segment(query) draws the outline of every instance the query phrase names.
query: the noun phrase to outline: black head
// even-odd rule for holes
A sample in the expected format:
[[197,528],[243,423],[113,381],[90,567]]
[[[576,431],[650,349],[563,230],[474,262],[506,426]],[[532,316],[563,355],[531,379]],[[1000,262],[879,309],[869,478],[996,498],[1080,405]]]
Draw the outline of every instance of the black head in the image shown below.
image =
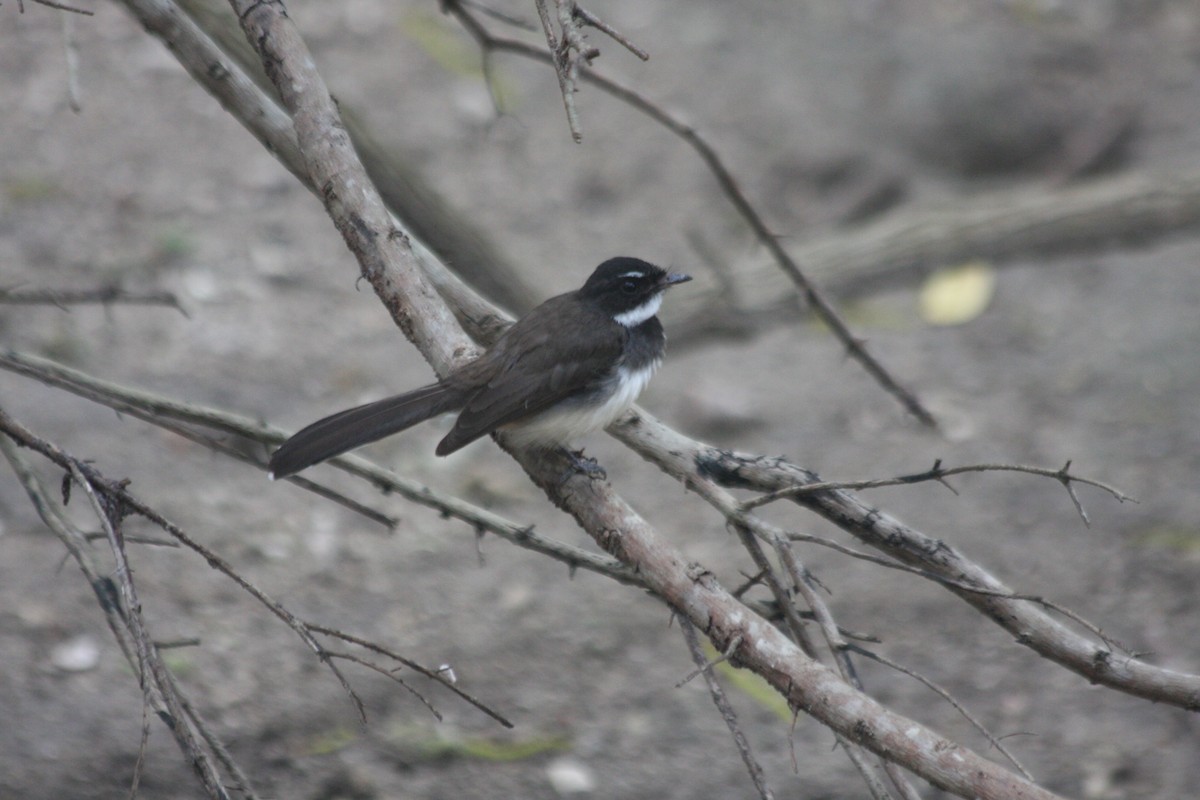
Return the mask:
[[631,257],[616,257],[603,262],[592,274],[579,292],[580,298],[595,303],[615,320],[628,327],[633,327],[655,315],[661,302],[662,292],[673,285],[691,280],[690,276],[679,273],[670,273],[650,263]]

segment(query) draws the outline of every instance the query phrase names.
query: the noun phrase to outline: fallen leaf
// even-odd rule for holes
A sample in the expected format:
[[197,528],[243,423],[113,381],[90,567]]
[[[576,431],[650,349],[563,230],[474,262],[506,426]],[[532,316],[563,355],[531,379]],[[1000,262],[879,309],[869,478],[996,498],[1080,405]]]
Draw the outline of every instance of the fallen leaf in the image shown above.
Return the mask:
[[919,312],[922,319],[929,324],[942,326],[959,325],[975,319],[988,307],[994,294],[995,282],[995,271],[989,264],[981,261],[973,261],[961,265],[936,271],[927,278],[919,294]]

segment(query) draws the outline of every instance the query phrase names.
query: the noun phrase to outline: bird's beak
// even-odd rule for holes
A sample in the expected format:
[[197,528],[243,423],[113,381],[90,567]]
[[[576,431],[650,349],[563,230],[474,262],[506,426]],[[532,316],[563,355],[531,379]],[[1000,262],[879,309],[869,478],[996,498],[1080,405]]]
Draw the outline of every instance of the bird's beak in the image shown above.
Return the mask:
[[669,273],[660,280],[660,285],[664,288],[692,280],[692,276],[682,273]]

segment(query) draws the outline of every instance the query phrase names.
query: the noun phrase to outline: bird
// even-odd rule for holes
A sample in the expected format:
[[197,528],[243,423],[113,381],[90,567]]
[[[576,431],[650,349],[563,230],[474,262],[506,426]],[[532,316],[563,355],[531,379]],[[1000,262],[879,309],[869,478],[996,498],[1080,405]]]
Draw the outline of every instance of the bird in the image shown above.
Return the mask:
[[[436,447],[436,454],[443,457],[486,435],[501,431],[509,444],[518,448],[555,449],[611,424],[633,404],[663,360],[666,337],[657,315],[667,288],[692,280],[689,275],[668,271],[636,257],[615,257],[600,263],[580,289],[555,296],[532,309],[502,333],[486,352],[430,385],[343,411],[314,422],[287,439],[269,459],[270,479],[286,478],[318,463],[403,430],[443,413],[458,412],[454,425]],[[592,460],[585,461],[567,449],[573,465],[590,473],[604,473]]]

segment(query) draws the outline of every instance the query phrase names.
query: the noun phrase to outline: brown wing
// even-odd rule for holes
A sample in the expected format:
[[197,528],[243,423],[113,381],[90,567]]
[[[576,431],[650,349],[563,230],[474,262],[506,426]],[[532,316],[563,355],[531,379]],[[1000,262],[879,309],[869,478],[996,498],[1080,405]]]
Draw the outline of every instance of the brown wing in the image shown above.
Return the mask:
[[626,330],[602,313],[590,309],[563,308],[573,300],[569,294],[549,300],[535,309],[510,328],[485,356],[464,368],[461,378],[474,384],[486,378],[486,383],[466,401],[454,427],[438,446],[437,453],[443,455],[454,451],[501,426],[539,412],[567,397],[596,387],[621,355]]

